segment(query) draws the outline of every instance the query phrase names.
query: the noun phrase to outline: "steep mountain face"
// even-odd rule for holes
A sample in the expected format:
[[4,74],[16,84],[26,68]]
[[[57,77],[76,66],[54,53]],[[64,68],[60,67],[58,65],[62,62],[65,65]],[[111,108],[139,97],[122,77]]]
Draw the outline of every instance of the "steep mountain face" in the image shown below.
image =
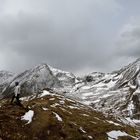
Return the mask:
[[21,90],[22,94],[20,95],[24,96],[34,94],[39,94],[39,92],[46,88],[50,89],[54,89],[57,90],[61,89],[62,92],[62,88],[65,92],[67,88],[68,92],[72,87],[73,85],[77,80],[75,76],[71,73],[63,71],[56,69],[55,69],[51,67],[46,64],[42,64],[32,69],[24,71],[25,72],[21,73],[12,79],[7,87],[3,92],[2,95],[5,97],[9,97],[13,91],[14,85],[15,87],[15,82],[19,82],[21,86]]
[[120,77],[115,74],[105,74],[101,77],[99,77],[95,79],[95,82],[94,80],[90,82],[83,80],[85,81],[76,84],[73,88],[71,92],[71,97],[73,97],[73,96],[77,99],[88,105],[92,105],[92,106],[97,103],[101,101],[110,96],[112,96],[108,93],[111,92],[111,88],[113,88],[114,87],[116,82],[117,82],[119,78]]
[[64,87],[67,86],[68,87],[72,87],[73,85],[73,83],[74,85],[77,80],[76,76],[73,74],[68,72],[53,68],[50,66],[49,65],[50,70],[51,70],[55,77],[57,77],[60,82],[61,82]]
[[121,77],[118,81],[115,86],[116,89],[119,88],[123,87],[129,84],[130,82],[136,86],[139,86],[138,83],[139,85],[139,81],[140,77],[139,79],[140,67],[140,59],[137,59],[136,61],[132,63],[127,66],[116,72],[118,75],[121,75]]
[[[112,114],[119,118],[119,116],[122,116],[130,120],[132,120],[130,118],[136,119],[139,120],[140,118],[140,89],[139,91],[140,85],[139,83],[140,79],[140,59],[138,59],[133,63],[132,63],[118,71],[113,72],[109,74],[102,74],[100,77],[100,74],[94,73],[89,75],[93,77],[94,78],[95,76],[95,80],[92,80],[89,82],[84,80],[83,82],[79,83],[73,87],[73,89],[71,92],[71,97],[75,96],[75,98],[86,104],[91,106],[107,114]],[[137,122],[140,123],[140,121]]]
[[8,71],[0,71],[0,94],[6,86],[7,86],[14,76],[14,74]]
[[89,82],[94,82],[95,83],[101,80],[105,75],[105,73],[98,72],[94,72],[88,75],[84,76],[84,81]]
[[21,89],[21,93],[22,91],[21,95],[24,96],[32,94],[37,94],[45,88],[53,88],[60,87],[62,86],[60,82],[57,77],[55,77],[50,69],[46,64],[43,64],[38,66],[33,69],[27,70],[24,72],[16,76],[10,83],[2,94],[2,95],[6,97],[11,96],[9,95],[13,92],[13,88],[15,84],[15,82],[19,81],[18,82],[20,83]]
[[10,105],[6,102],[8,101],[3,101],[0,105],[0,139],[5,140],[114,140],[112,139],[119,140],[135,140],[140,136],[137,132],[134,127],[125,124],[121,121],[119,121],[112,117],[106,116],[104,114],[100,113],[95,110],[76,101],[69,98],[65,98],[65,96],[54,93],[51,93],[47,91],[43,91],[36,99],[36,96],[31,96],[22,98],[22,103],[24,107],[18,107],[16,104]]

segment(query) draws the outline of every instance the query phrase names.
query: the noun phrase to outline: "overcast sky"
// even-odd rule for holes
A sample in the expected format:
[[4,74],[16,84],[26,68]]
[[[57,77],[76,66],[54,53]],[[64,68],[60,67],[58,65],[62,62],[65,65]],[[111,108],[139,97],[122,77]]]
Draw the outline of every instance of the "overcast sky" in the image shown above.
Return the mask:
[[56,68],[80,74],[89,73],[95,71],[110,72],[119,68],[140,57],[140,7],[140,0],[0,0],[0,70],[4,69],[15,72],[20,72],[33,67],[41,63],[46,63]]

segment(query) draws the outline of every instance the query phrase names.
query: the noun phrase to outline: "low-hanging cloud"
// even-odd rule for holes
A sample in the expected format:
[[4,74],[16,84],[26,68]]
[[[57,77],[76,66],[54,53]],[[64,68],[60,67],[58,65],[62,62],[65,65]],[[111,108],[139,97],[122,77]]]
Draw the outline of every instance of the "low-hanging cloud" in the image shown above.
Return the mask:
[[133,23],[132,21],[128,24],[125,25],[122,29],[120,33],[118,44],[119,48],[120,47],[117,52],[119,52],[117,53],[121,56],[124,56],[129,57],[136,58],[140,57],[140,38],[139,40],[140,36],[140,18],[137,18],[137,20],[133,20]]
[[[22,5],[15,0],[14,1],[15,12],[13,8],[14,7],[10,7],[11,11],[7,10],[4,15],[0,17],[0,37],[1,51],[5,54],[5,63],[7,63],[7,67],[11,67],[14,71],[17,69],[16,65],[19,65],[21,70],[27,67],[43,62],[49,63],[51,65],[69,70],[73,71],[77,71],[85,67],[92,67],[90,68],[102,67],[104,63],[108,62],[109,57],[110,53],[110,49],[103,45],[105,41],[101,39],[100,33],[103,27],[99,24],[105,16],[111,15],[116,12],[117,6],[116,2],[113,0],[108,0],[102,3],[101,0],[94,0],[96,1],[88,0],[89,1],[82,0],[72,1],[64,0],[59,1],[53,0],[49,0],[45,1],[43,0],[39,3],[35,1],[34,5],[29,8],[29,5],[34,3],[30,0],[29,2],[25,1],[25,4],[22,0]],[[106,22],[104,19],[104,25]],[[10,58],[6,56],[8,56],[11,55]],[[109,13],[112,12],[112,14]]]
[[11,5],[11,0],[5,0],[1,8],[0,21],[0,54],[2,59],[0,60],[1,64],[2,64],[0,68],[4,68],[15,71],[22,71],[27,68],[29,68],[40,63],[44,62],[58,68],[74,72],[79,72],[84,70],[82,69],[88,69],[87,72],[92,71],[100,70],[101,71],[110,71],[110,69],[114,64],[113,60],[119,57],[121,53],[125,52],[125,49],[119,52],[115,50],[114,43],[115,33],[118,28],[117,23],[118,16],[120,15],[121,7],[116,0],[104,0],[106,1],[98,0],[59,0],[39,0],[41,1],[33,0],[21,0],[20,2],[17,0],[13,0]]

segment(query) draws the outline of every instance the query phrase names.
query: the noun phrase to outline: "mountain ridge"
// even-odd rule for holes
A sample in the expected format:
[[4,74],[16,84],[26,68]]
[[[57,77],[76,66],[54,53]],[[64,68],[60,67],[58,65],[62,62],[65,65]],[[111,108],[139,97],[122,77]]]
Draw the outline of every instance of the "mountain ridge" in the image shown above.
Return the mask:
[[[140,59],[138,59],[130,64],[114,72],[110,73],[93,72],[82,77],[77,78],[74,74],[53,68],[46,64],[41,64],[31,69],[25,71],[17,75],[11,75],[11,80],[5,79],[4,83],[8,81],[3,90],[2,94],[2,100],[0,100],[0,120],[5,121],[4,116],[8,118],[12,118],[21,117],[26,110],[31,111],[28,113],[34,113],[36,114],[30,126],[31,129],[33,129],[33,135],[28,134],[30,133],[25,134],[26,131],[29,131],[27,127],[21,122],[21,118],[18,122],[20,124],[18,127],[16,124],[17,119],[12,119],[12,123],[16,125],[19,129],[19,135],[23,138],[26,136],[25,140],[29,137],[32,139],[35,136],[38,140],[43,138],[43,136],[51,139],[55,139],[58,137],[63,140],[72,139],[76,136],[77,140],[80,139],[110,140],[114,139],[121,140],[125,139],[130,140],[134,139],[139,140],[136,138],[140,137],[140,83]],[[20,84],[21,88],[22,101],[23,105],[27,107],[25,111],[25,109],[20,112],[18,107],[13,105],[9,105],[8,101],[11,97],[13,93],[14,85],[17,80]],[[15,132],[13,136],[6,126],[8,124],[4,123],[3,132],[0,131],[0,138],[6,139],[7,136],[4,130],[8,131],[11,140],[16,136]],[[89,124],[88,119],[92,118],[99,119],[98,125],[94,124]],[[50,113],[44,116],[48,117],[54,123],[49,125],[44,121],[50,122],[41,117],[46,113]],[[84,113],[84,117],[79,116],[81,115],[78,113],[84,110],[80,106],[88,108]],[[88,109],[90,109],[94,112],[90,117],[86,112],[90,111]],[[55,127],[61,130],[54,134],[56,135],[52,135],[52,130],[56,132]],[[68,123],[69,121],[78,122],[78,125]],[[111,133],[114,133],[118,135],[118,137],[114,138]],[[6,114],[5,110],[9,110],[11,114]],[[13,107],[16,109],[18,114],[14,113]],[[24,126],[25,130],[20,128],[20,125]],[[72,112],[76,115],[69,117]],[[39,124],[39,133],[38,131],[36,125]],[[49,109],[48,108],[54,111],[44,112]],[[78,116],[83,123],[80,124]],[[58,122],[54,122],[54,118],[58,120]],[[70,101],[71,99],[74,104],[72,105]],[[112,130],[111,122],[114,125]],[[46,133],[44,130],[44,128],[48,130]],[[69,138],[68,132],[72,136]],[[119,134],[124,135],[121,138]],[[101,116],[97,116],[98,112]],[[100,125],[100,121],[104,125]],[[64,131],[69,130],[65,134]],[[133,129],[129,130],[130,126]],[[0,123],[0,128],[2,125],[0,121]],[[39,118],[41,118],[41,123],[39,119]],[[86,124],[83,124],[85,120]],[[63,129],[65,125],[67,127]],[[134,134],[132,130],[136,132]],[[37,137],[38,134],[41,137]],[[10,131],[12,128],[10,126]],[[102,128],[100,131],[100,126]],[[47,124],[44,126],[43,124]]]
[[[129,117],[139,119],[140,113],[140,93],[139,89],[140,85],[139,83],[140,79],[139,72],[140,74],[140,58],[135,61],[115,72],[109,73],[94,72],[78,79],[74,74],[56,69],[46,64],[42,64],[37,66],[22,73],[17,76],[11,81],[2,94],[4,98],[5,97],[9,97],[11,96],[15,81],[20,81],[22,88],[22,95],[27,96],[32,95],[32,94],[37,96],[44,88],[49,88],[66,96],[78,100],[82,103],[93,107],[100,110],[105,113],[113,112],[112,114],[124,115],[125,117]],[[131,110],[130,108],[131,105]]]

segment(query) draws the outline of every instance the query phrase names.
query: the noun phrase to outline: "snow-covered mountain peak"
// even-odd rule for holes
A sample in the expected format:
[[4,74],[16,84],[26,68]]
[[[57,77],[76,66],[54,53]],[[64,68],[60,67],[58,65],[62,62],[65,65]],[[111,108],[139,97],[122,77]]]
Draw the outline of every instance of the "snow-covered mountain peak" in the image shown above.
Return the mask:
[[59,82],[60,80],[63,85],[64,86],[71,87],[78,81],[75,75],[69,72],[60,70],[52,67],[50,65],[49,67],[50,69],[54,75],[55,76],[59,79]]
[[136,59],[137,60],[133,63],[136,63],[140,65],[140,58]]
[[21,86],[23,93],[22,95],[24,96],[30,94],[36,93],[36,94],[45,88],[55,89],[59,90],[57,89],[63,88],[63,91],[69,90],[75,83],[77,79],[76,78],[73,74],[68,72],[59,70],[51,67],[46,64],[41,64],[31,69],[25,71],[19,74],[11,81],[10,82],[9,86],[7,87],[3,93],[3,95],[7,95],[7,94],[11,93],[11,89],[15,86],[15,82],[18,81]]
[[11,72],[3,70],[1,70],[0,73],[0,92],[2,92],[4,88],[8,85],[10,81],[14,78],[15,74],[14,74]]
[[53,73],[54,75],[65,74],[67,76],[72,78],[75,77],[74,74],[71,73],[66,71],[63,71],[59,69],[54,68],[50,66],[49,67]]
[[47,64],[43,63],[41,64],[40,64],[36,66],[32,69],[31,68],[32,73],[33,71],[37,71],[41,70],[46,69],[50,71],[49,66]]
[[116,71],[116,74],[120,75],[120,77],[118,81],[115,86],[116,89],[119,88],[126,86],[130,83],[130,82],[134,84],[138,84],[138,82],[137,82],[140,78],[140,58],[138,59],[132,63],[131,63],[127,66],[124,67],[118,71]]
[[8,79],[8,78],[13,76],[14,74],[11,72],[5,70],[1,70],[0,73],[0,83]]
[[128,65],[117,71],[110,73],[93,72],[83,77],[78,78],[73,74],[68,72],[53,68],[50,66],[46,64],[41,64],[37,66],[36,67],[25,71],[16,76],[13,80],[11,80],[4,93],[2,94],[5,96],[9,95],[12,91],[14,84],[16,81],[20,82],[23,95],[23,96],[35,94],[40,94],[41,90],[49,88],[66,95],[67,96],[76,99],[81,102],[87,105],[89,105],[102,111],[106,113],[107,112],[113,112],[121,114],[122,110],[123,111],[125,116],[130,115],[130,107],[134,106],[133,115],[134,118],[138,118],[139,115],[140,117],[140,103],[139,105],[140,99],[140,83],[139,85],[140,77],[139,75],[140,71],[140,59],[137,59],[136,61]]
[[59,82],[58,78],[54,76],[54,75],[50,69],[47,64],[43,64],[39,65],[34,68],[27,70],[22,73],[18,74],[10,83],[8,87],[7,87],[3,93],[4,96],[8,96],[8,94],[12,94],[11,93],[16,81],[18,81],[21,86],[22,91],[23,95],[22,93],[23,96],[31,94],[38,93],[39,91],[45,89],[43,88],[48,88],[61,87],[61,83]]

